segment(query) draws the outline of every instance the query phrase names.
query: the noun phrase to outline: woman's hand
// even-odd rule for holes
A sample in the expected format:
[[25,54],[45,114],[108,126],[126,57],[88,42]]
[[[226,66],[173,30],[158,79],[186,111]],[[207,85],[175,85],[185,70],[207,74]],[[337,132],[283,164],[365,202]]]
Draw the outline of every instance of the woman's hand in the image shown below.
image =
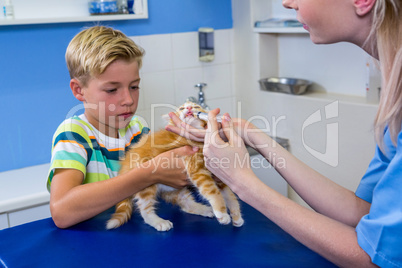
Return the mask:
[[191,126],[182,121],[181,120],[175,113],[171,112],[170,111],[169,116],[174,124],[175,125],[168,125],[164,128],[167,130],[174,133],[191,140],[199,142],[203,142],[205,136],[206,130],[202,129],[198,129]]
[[216,117],[219,111],[215,109],[209,112],[208,117],[208,127],[206,131],[204,147],[204,158],[206,166],[210,171],[226,184],[235,192],[242,181],[235,178],[243,178],[252,177],[253,173],[250,164],[250,157],[242,139],[235,130],[233,122],[227,113],[222,116],[222,129],[227,141],[223,140],[218,133],[219,129]]
[[165,152],[142,164],[143,168],[149,168],[151,173],[152,179],[157,183],[163,184],[175,188],[179,189],[188,185],[187,173],[185,169],[184,157],[189,156],[197,152],[199,149],[198,147],[185,146],[178,148]]
[[[198,129],[191,126],[182,121],[175,113],[171,112],[169,115],[174,125],[166,125],[165,129],[188,139],[199,142],[204,142],[206,131],[205,129]],[[247,130],[256,128],[251,123],[243,119],[236,118],[232,120],[233,124],[233,129],[235,129],[238,134],[244,139],[248,142],[247,135]],[[220,136],[222,140],[227,141],[226,137],[222,129],[221,123],[218,123],[219,136]],[[216,111],[216,114],[219,114],[220,110],[218,108],[213,111]]]

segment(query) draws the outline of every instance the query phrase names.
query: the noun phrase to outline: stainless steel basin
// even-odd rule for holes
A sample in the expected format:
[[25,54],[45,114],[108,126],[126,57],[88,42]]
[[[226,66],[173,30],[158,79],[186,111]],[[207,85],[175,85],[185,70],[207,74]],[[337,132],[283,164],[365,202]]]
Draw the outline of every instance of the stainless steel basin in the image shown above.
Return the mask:
[[261,89],[266,91],[281,92],[290,94],[299,95],[305,93],[310,85],[312,84],[312,82],[308,80],[294,78],[276,77],[272,77],[268,78],[264,78],[259,80],[260,85]]

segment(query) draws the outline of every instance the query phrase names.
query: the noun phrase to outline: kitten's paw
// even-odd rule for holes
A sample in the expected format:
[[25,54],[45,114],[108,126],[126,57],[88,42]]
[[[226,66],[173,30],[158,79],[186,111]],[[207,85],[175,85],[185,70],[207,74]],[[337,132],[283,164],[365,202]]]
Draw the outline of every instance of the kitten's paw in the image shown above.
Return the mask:
[[204,212],[206,213],[202,215],[202,216],[210,218],[213,218],[215,216],[212,210],[211,208],[211,210]]
[[222,224],[226,225],[230,223],[231,221],[231,216],[230,218],[229,214],[225,213],[219,213],[219,215],[216,215],[216,217],[220,224]]
[[243,217],[242,219],[240,216],[240,218],[236,220],[232,220],[234,221],[232,222],[233,226],[237,227],[241,227],[244,223]]
[[153,224],[152,225],[156,230],[161,231],[169,231],[172,227],[173,229],[173,223],[168,220],[161,219],[159,220]]
[[209,206],[193,202],[195,203],[188,205],[184,207],[182,207],[182,210],[187,213],[192,214],[198,215],[206,217],[212,218],[215,216],[211,207]]
[[205,217],[212,218],[215,216],[211,207],[205,205],[201,205],[198,210],[197,213],[198,214]]

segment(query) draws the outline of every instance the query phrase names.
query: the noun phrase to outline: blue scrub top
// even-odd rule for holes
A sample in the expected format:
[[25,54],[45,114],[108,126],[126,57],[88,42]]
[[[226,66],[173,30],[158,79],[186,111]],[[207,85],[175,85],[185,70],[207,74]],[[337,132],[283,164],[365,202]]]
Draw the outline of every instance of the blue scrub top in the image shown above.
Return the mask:
[[357,236],[359,245],[369,254],[373,262],[382,267],[402,267],[402,131],[399,133],[396,146],[392,143],[389,131],[387,129],[384,136],[384,154],[377,146],[374,158],[372,160],[366,173],[362,179],[356,193],[357,196],[371,203],[370,212],[362,218],[356,228]]

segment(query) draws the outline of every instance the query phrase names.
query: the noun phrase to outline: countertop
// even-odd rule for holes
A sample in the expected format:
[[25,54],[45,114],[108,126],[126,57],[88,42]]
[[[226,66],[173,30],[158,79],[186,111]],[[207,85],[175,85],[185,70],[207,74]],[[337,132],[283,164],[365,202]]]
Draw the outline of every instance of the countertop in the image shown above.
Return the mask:
[[44,164],[40,165],[3,172],[0,173],[0,214],[3,213],[17,210],[42,204],[49,203],[50,195],[46,187],[46,180],[50,164]]

